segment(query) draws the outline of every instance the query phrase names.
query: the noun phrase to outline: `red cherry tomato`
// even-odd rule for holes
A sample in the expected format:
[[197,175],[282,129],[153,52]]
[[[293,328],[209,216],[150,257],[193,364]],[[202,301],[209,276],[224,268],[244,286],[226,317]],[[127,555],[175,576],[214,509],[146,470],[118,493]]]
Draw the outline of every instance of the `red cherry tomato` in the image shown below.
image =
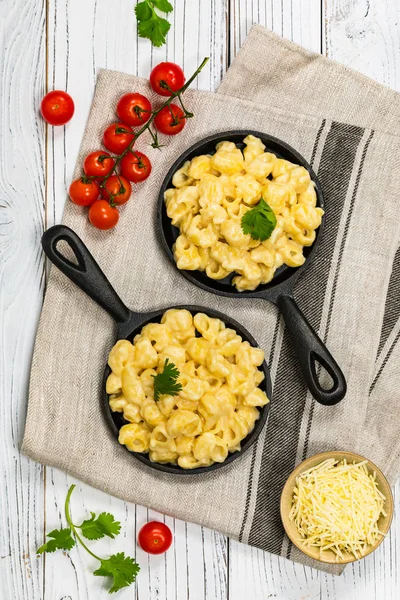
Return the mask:
[[110,151],[116,154],[120,155],[129,145],[132,141],[134,135],[132,130],[130,126],[121,122],[117,122],[110,125],[105,131],[103,137],[103,143],[106,148]]
[[145,96],[139,93],[128,93],[121,97],[117,105],[117,110],[116,110],[118,118],[123,122],[131,126],[138,126],[142,125],[148,121],[151,115],[151,103]]
[[99,197],[100,193],[100,189],[98,185],[95,181],[89,180],[85,177],[81,178],[73,181],[69,188],[69,194],[71,201],[78,205],[83,206],[88,206],[92,204]]
[[112,175],[106,182],[104,188],[101,188],[101,194],[102,198],[112,203],[120,205],[125,203],[129,200],[131,193],[131,186],[129,182],[126,178],[121,175]]
[[163,108],[157,115],[154,120],[154,124],[157,129],[162,133],[168,135],[175,135],[182,131],[186,123],[186,119],[183,112],[181,108],[174,104],[169,104],[171,105]]
[[119,213],[116,207],[112,207],[105,199],[96,200],[89,208],[89,219],[92,224],[97,228],[103,230],[108,230],[114,227],[118,223],[119,219]]
[[86,157],[84,163],[84,171],[87,176],[102,178],[110,172],[114,165],[114,161],[111,157],[109,153],[100,150],[93,152]]
[[160,95],[165,96],[171,96],[171,93],[179,90],[185,84],[185,76],[183,71],[179,65],[171,62],[163,62],[154,67],[150,75],[150,83],[153,90]]
[[122,159],[120,164],[122,175],[134,183],[138,183],[147,179],[151,172],[152,168],[150,161],[147,156],[140,152],[136,151],[134,152],[128,152]]
[[66,124],[72,117],[74,113],[74,103],[71,96],[66,92],[58,90],[54,90],[45,95],[41,103],[41,113],[46,122],[54,126],[60,126]]
[[152,554],[160,554],[166,552],[171,546],[173,537],[171,531],[168,526],[161,522],[152,521],[145,524],[138,533],[138,542],[141,548],[146,552]]

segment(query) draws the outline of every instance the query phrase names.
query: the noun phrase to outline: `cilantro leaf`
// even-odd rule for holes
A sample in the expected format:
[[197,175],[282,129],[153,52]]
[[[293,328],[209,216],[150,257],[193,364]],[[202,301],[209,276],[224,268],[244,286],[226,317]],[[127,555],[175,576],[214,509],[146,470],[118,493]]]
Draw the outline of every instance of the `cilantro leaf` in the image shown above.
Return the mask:
[[154,398],[157,402],[159,400],[161,395],[169,395],[173,396],[177,395],[182,388],[181,384],[177,382],[180,374],[176,366],[167,358],[165,361],[164,366],[163,372],[158,374],[155,377],[153,374],[154,380]]
[[47,534],[47,537],[52,538],[40,547],[39,547],[36,554],[41,554],[45,552],[53,552],[59,549],[68,551],[72,549],[76,542],[72,537],[70,528],[66,528],[58,530],[56,529]]
[[275,214],[269,205],[262,199],[255,207],[244,214],[241,220],[241,226],[244,233],[250,235],[255,240],[265,241],[270,237],[277,223]]
[[170,28],[170,24],[167,20],[159,17],[154,11],[152,17],[148,20],[142,21],[138,23],[138,32],[140,37],[146,38],[151,40],[154,46],[159,47],[166,43],[166,36]]
[[96,518],[96,514],[91,511],[91,518],[84,521],[83,522],[80,527],[83,535],[90,540],[96,540],[107,536],[113,539],[120,533],[121,525],[117,520],[116,522],[113,515],[109,513],[103,512]]
[[146,0],[143,1],[138,3],[135,7],[135,13],[138,21],[145,21],[151,18],[152,14],[152,9],[151,7]]
[[158,15],[154,7],[169,13],[173,8],[171,4],[166,0],[143,0],[143,2],[138,3],[135,8],[135,11],[138,23],[138,33],[140,37],[146,38],[151,40],[154,46],[159,47],[166,43],[166,37],[171,25],[167,20]]
[[153,4],[154,4],[156,8],[163,12],[168,13],[173,11],[173,7],[169,1],[167,0],[153,0]]
[[124,551],[122,552],[111,556],[107,559],[103,559],[100,561],[101,565],[94,573],[95,576],[113,577],[113,584],[108,593],[113,593],[132,584],[135,580],[140,568],[136,561],[130,557],[125,557]]

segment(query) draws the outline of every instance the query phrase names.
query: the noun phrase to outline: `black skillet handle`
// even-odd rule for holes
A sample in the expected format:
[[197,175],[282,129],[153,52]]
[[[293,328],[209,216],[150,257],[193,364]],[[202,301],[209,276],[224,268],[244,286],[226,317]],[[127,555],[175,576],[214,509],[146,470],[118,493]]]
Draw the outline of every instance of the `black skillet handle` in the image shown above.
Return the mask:
[[[324,405],[334,405],[343,399],[347,390],[346,380],[340,368],[326,347],[312,328],[294,300],[291,296],[283,295],[278,298],[277,303],[282,314],[290,337],[306,383],[313,397],[320,403]],[[333,381],[332,387],[327,390],[321,387],[317,374],[316,363],[320,363],[327,371]]]
[[[130,311],[122,301],[79,236],[71,229],[63,225],[55,225],[47,230],[42,237],[42,246],[45,253],[52,263],[56,266],[72,281],[98,304],[103,308],[119,323],[127,321],[130,315]],[[66,241],[74,254],[78,264],[73,263],[58,250],[57,245],[61,241]]]

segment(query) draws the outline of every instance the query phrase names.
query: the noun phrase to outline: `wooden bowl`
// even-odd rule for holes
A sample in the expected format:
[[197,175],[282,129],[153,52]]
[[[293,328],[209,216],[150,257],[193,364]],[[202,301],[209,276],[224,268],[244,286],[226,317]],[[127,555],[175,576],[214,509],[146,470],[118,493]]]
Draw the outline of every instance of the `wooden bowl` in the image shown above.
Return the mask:
[[[334,458],[339,461],[346,459],[348,463],[357,462],[368,460],[367,468],[371,474],[376,473],[376,479],[379,489],[384,495],[386,499],[384,504],[384,508],[387,516],[381,515],[378,521],[378,527],[383,533],[387,534],[391,524],[393,515],[393,497],[390,485],[379,468],[366,458],[355,453],[342,451],[330,451],[317,454],[308,458],[298,465],[288,478],[282,492],[280,506],[280,510],[282,522],[287,535],[293,544],[300,550],[311,558],[325,563],[342,564],[353,562],[360,559],[355,558],[353,554],[349,553],[344,553],[343,559],[338,558],[336,554],[330,550],[326,550],[321,557],[319,547],[309,547],[302,544],[298,530],[294,522],[289,520],[289,515],[292,505],[293,491],[295,486],[296,478],[303,472],[319,464],[328,459]],[[379,546],[385,537],[383,535],[379,540],[368,548],[362,558],[373,552]]]

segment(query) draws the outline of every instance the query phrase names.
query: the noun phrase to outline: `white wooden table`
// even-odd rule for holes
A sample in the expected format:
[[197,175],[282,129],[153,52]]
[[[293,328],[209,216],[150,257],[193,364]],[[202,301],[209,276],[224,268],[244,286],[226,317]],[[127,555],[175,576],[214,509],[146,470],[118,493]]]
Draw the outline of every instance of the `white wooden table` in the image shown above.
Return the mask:
[[[98,70],[102,66],[148,77],[151,67],[165,59],[179,63],[189,75],[204,56],[211,55],[210,67],[197,79],[199,88],[215,90],[252,24],[258,22],[314,51],[322,52],[400,91],[400,0],[175,0],[167,46],[157,49],[137,37],[133,10],[136,0],[0,0],[0,159],[0,338],[2,350],[0,364],[0,600],[96,600],[109,597],[99,578],[92,577],[93,560],[76,548],[68,556],[58,553],[38,558],[34,550],[42,543],[44,532],[61,525],[65,495],[73,479],[56,470],[33,463],[18,453],[24,425],[30,360],[46,279],[40,239],[44,228],[59,222],[88,112]],[[338,579],[229,540],[215,532],[159,515],[139,506],[129,505],[77,482],[72,508],[77,520],[89,510],[110,510],[123,524],[123,535],[113,542],[97,546],[106,554],[120,549],[136,555],[142,569],[136,585],[119,593],[119,599],[156,600],[264,600],[271,597],[280,600],[326,599],[335,600],[398,600],[400,596],[400,484],[396,490],[397,513],[390,535],[375,554],[349,568]],[[66,89],[76,101],[76,114],[66,128],[47,128],[37,112],[41,97],[50,89]],[[165,520],[175,534],[174,548],[163,557],[150,557],[135,547],[136,531],[145,521],[155,518]]]

